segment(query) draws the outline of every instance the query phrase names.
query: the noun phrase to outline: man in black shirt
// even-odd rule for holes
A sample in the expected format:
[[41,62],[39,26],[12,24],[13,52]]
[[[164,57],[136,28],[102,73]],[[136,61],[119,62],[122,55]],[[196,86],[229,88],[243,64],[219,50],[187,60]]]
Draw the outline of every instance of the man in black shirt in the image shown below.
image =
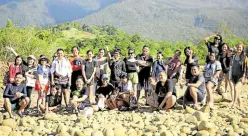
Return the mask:
[[160,72],[159,75],[159,82],[157,83],[155,93],[157,94],[158,98],[159,107],[157,107],[161,110],[165,109],[163,110],[167,111],[172,107],[173,107],[176,101],[176,90],[174,86],[173,85],[170,80],[167,80],[167,76],[165,72]]
[[12,119],[13,117],[12,110],[16,109],[18,110],[17,114],[22,118],[23,116],[22,114],[25,108],[29,103],[30,100],[29,99],[27,96],[26,85],[22,84],[24,78],[22,74],[21,73],[17,73],[15,76],[14,83],[9,83],[6,87],[3,95],[4,101],[4,107],[7,111]]
[[140,67],[140,70],[138,74],[139,80],[139,82],[137,90],[137,99],[138,101],[140,94],[140,92],[143,88],[145,91],[145,98],[147,97],[148,87],[148,78],[150,77],[151,73],[150,74],[152,63],[153,65],[153,57],[149,55],[149,47],[145,45],[144,47],[143,45],[143,53],[137,56],[137,58],[136,58],[138,63]]

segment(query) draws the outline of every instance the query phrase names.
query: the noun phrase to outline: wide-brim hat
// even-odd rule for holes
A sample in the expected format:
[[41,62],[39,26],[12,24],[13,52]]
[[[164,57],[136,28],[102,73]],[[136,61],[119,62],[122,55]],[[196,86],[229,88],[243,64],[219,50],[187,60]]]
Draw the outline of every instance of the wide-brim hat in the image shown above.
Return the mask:
[[49,63],[49,59],[45,56],[42,56],[39,60],[39,65],[41,62],[41,60],[46,60],[47,62],[48,63]]

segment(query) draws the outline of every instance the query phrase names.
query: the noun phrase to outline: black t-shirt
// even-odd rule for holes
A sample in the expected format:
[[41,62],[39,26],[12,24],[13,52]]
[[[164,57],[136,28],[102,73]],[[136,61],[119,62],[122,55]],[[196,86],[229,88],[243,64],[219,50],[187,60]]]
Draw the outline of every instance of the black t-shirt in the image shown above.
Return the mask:
[[97,62],[94,60],[93,59],[90,63],[89,60],[84,60],[83,65],[85,66],[85,70],[86,78],[89,79],[92,75],[94,71],[94,68],[98,67],[97,66]]
[[48,102],[48,107],[52,107],[60,105],[62,101],[62,99],[61,95],[57,95],[53,96],[50,94],[51,95],[47,95],[46,98],[46,102]]
[[165,97],[168,92],[172,92],[173,95],[176,95],[176,90],[174,85],[173,87],[173,83],[169,80],[167,80],[164,85],[163,87],[160,81],[157,83],[155,92],[158,96],[159,97]]
[[191,58],[193,59],[193,63],[189,63],[188,59],[189,60],[188,56],[186,59],[184,63],[186,66],[187,64],[186,69],[186,79],[190,79],[192,77],[191,68],[193,65],[197,65],[198,63],[198,56],[195,56],[195,55]]
[[137,62],[132,62],[127,60],[129,59],[125,58],[124,60],[126,68],[126,72],[129,73],[136,72],[136,70]]
[[220,58],[219,58],[223,72],[226,73],[229,71],[230,66],[232,59],[232,57],[228,57],[227,54],[228,53],[223,52],[220,54]]
[[74,90],[72,93],[73,96],[77,96],[79,98],[83,97],[83,95],[87,95],[88,97],[89,93],[87,88],[83,88],[82,90]]
[[105,87],[101,86],[96,90],[96,94],[101,94],[105,96],[106,97],[108,95],[112,94],[114,90],[114,89],[113,85],[109,83],[106,87],[105,85]]
[[[146,78],[148,78],[150,74],[150,72],[151,66],[147,67],[140,66],[140,70],[139,75],[141,75]],[[151,56],[143,56],[143,54],[139,54],[141,55],[138,55],[136,59],[139,60],[148,61],[146,62],[153,63],[153,57]]]

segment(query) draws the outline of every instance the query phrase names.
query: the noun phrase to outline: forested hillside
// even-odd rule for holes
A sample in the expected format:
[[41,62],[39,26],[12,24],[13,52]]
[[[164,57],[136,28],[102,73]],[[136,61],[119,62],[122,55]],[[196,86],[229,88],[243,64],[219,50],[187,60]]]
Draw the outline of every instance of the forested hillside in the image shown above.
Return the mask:
[[[78,23],[66,23],[58,25],[50,26],[45,28],[41,28],[30,26],[20,28],[9,20],[5,28],[0,29],[0,60],[4,61],[9,60],[13,60],[14,56],[6,49],[7,45],[13,47],[17,52],[25,57],[28,55],[33,54],[38,57],[40,54],[44,54],[50,57],[53,55],[57,48],[64,48],[69,55],[71,47],[76,45],[81,48],[80,54],[85,55],[87,50],[92,49],[96,55],[99,48],[103,48],[107,46],[112,50],[115,48],[120,48],[122,51],[122,56],[126,57],[128,48],[134,48],[138,54],[141,52],[142,46],[147,45],[150,47],[152,56],[156,56],[157,51],[162,51],[166,57],[171,56],[175,50],[180,49],[183,53],[183,49],[187,46],[191,46],[195,51],[200,58],[202,64],[205,57],[207,50],[203,40],[199,41],[195,44],[191,42],[178,42],[156,41],[148,39],[142,38],[138,35],[130,35],[123,32],[114,27],[108,25],[96,27],[94,26],[82,25]],[[221,29],[224,31],[225,35],[223,35],[224,41],[228,43],[233,46],[240,42],[248,43],[247,39],[241,39],[232,34],[230,30],[223,26]],[[184,54],[181,57],[182,61],[184,58]]]
[[90,14],[98,11],[105,7],[114,3],[118,2],[120,0],[0,0],[0,28],[4,27],[6,24],[7,19],[11,19],[14,22],[20,26],[36,25],[37,26],[44,26],[66,22],[82,18]]
[[156,40],[179,41],[197,41],[205,36],[214,32],[218,32],[217,28],[221,25],[226,25],[237,35],[243,37],[247,37],[248,33],[248,1],[244,0],[174,0],[123,0],[122,2],[112,5],[94,14],[88,16],[78,21],[83,24],[96,25],[104,25],[109,24],[114,26],[126,32],[133,34],[137,33],[147,38],[148,37]]

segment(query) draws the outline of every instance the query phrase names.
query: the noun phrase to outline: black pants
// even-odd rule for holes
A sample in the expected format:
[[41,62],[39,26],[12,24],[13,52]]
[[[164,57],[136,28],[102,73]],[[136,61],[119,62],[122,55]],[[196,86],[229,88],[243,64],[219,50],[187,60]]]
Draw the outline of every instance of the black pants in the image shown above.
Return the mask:
[[28,86],[26,87],[27,95],[27,96],[30,100],[29,104],[27,105],[26,109],[30,108],[31,102],[31,96],[33,88],[33,87]]

